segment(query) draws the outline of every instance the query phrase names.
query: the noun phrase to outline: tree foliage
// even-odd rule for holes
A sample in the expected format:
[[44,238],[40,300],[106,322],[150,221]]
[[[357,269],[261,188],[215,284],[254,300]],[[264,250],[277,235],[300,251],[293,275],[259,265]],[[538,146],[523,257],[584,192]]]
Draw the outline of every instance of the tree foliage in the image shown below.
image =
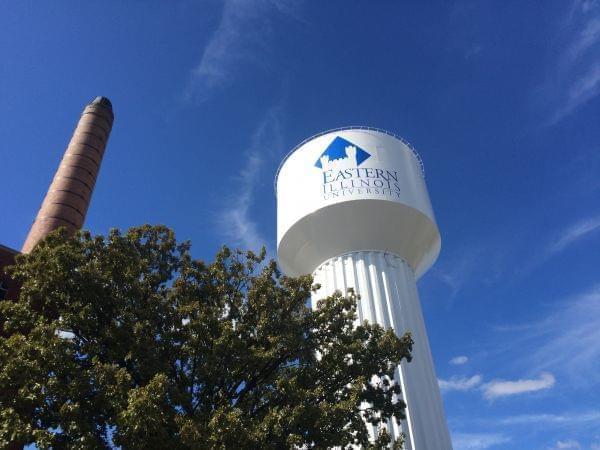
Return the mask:
[[188,243],[177,243],[172,230],[161,226],[142,226],[123,233],[113,231],[106,237],[80,233],[71,239],[62,232],[53,233],[30,254],[19,256],[11,274],[23,284],[18,301],[0,301],[0,446],[34,443],[40,448],[82,448],[168,449],[321,448],[359,444],[381,447],[389,443],[389,435],[381,433],[377,442],[369,444],[365,419],[376,426],[392,417],[403,419],[405,404],[397,398],[401,391],[393,381],[393,370],[402,358],[410,360],[411,336],[397,337],[393,332],[369,323],[355,325],[357,297],[351,292],[344,297],[340,292],[322,300],[314,312],[306,304],[313,290],[311,276],[293,278],[281,275],[274,261],[266,262],[263,254],[222,249],[211,264],[191,258]]

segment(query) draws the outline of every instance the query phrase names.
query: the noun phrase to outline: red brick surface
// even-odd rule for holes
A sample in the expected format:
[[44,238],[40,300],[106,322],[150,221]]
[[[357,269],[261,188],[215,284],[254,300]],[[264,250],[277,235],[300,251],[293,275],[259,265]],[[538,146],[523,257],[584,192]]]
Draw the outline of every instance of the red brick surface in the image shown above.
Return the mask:
[[24,253],[30,252],[38,242],[51,232],[62,226],[73,232],[79,229],[83,226],[91,197],[113,121],[112,107],[107,99],[98,97],[85,108],[57,171],[22,249]]

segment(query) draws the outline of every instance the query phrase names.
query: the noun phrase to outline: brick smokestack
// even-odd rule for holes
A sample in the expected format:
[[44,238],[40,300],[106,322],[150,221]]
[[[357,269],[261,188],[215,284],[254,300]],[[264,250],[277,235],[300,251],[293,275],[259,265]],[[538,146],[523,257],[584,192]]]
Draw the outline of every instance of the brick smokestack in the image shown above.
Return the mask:
[[106,97],[96,97],[91,103],[86,106],[83,112],[61,162],[22,249],[22,253],[28,253],[34,248],[36,244],[51,232],[61,227],[65,227],[72,233],[82,228],[86,215],[103,156],[114,119],[111,102]]

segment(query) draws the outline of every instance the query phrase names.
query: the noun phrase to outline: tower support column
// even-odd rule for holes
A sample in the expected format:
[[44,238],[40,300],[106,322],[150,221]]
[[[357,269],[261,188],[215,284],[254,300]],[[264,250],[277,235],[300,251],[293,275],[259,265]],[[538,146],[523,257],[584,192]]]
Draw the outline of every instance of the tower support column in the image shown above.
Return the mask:
[[447,426],[441,397],[417,291],[414,271],[404,260],[395,254],[379,251],[354,251],[325,261],[313,272],[314,280],[322,286],[312,299],[312,307],[316,307],[317,301],[340,290],[344,295],[350,287],[360,296],[357,309],[358,321],[376,323],[387,329],[392,328],[399,336],[410,330],[414,341],[411,363],[403,361],[397,369],[395,379],[401,385],[403,398],[407,405],[406,412],[407,418],[399,424],[392,420],[387,425],[387,429],[394,439],[399,437],[401,432],[405,433],[407,450],[453,450]]

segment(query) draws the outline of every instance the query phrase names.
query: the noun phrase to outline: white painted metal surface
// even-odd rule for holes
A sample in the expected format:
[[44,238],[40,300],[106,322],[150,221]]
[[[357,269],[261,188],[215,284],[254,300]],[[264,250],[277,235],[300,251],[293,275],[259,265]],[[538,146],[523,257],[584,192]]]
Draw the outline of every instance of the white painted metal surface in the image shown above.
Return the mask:
[[[421,159],[406,142],[388,133],[373,129],[362,127],[336,130],[323,133],[302,143],[282,163],[276,179],[277,201],[277,237],[279,262],[284,271],[293,276],[312,272],[322,288],[315,296],[315,301],[340,289],[343,293],[352,286],[361,296],[359,319],[372,321],[394,329],[399,335],[411,330],[415,341],[412,363],[401,365],[397,373],[408,407],[408,420],[400,426],[408,437],[408,450],[452,450],[415,282],[435,261],[440,251],[441,239],[423,176]],[[390,423],[389,430],[396,434],[400,432],[399,425]]]
[[306,142],[289,155],[281,167],[276,181],[277,201],[278,254],[282,268],[290,275],[310,273],[323,261],[352,249],[375,249],[399,254],[407,261],[419,276],[431,266],[437,257],[440,247],[440,238],[421,169],[421,163],[413,149],[403,142],[388,134],[368,129],[345,129],[340,131],[326,133]]
[[330,295],[337,290],[346,293],[348,288],[353,288],[360,297],[358,308],[358,320],[378,323],[386,328],[393,328],[399,336],[410,330],[415,342],[413,350],[413,360],[409,363],[403,362],[396,372],[396,381],[400,382],[407,407],[407,420],[400,424],[390,420],[386,428],[395,439],[402,432],[406,433],[406,450],[448,450],[452,448],[434,368],[417,292],[414,272],[406,262],[396,255],[377,251],[358,251],[330,259],[318,267],[314,272],[315,282],[320,284],[321,288],[313,298],[313,308],[318,300]]

